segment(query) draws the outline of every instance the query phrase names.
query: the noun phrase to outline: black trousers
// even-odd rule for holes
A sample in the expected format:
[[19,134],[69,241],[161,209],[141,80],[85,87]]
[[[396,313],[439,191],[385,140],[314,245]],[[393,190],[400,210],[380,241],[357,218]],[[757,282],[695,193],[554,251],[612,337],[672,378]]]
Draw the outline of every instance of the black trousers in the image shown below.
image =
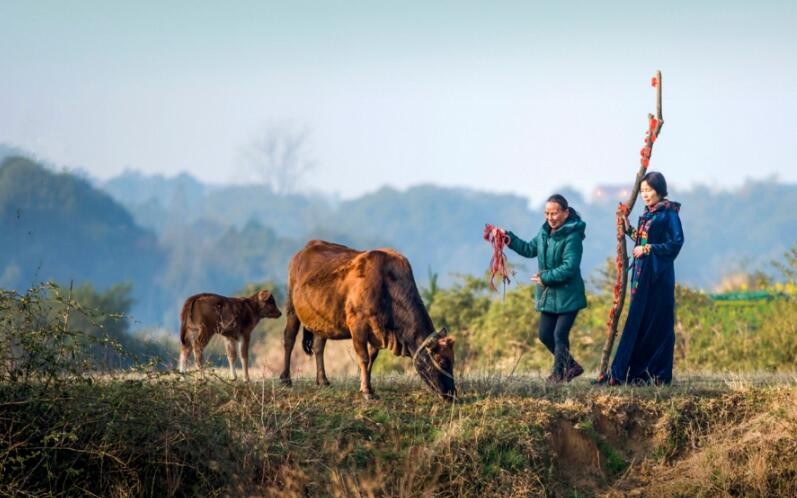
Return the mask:
[[579,311],[564,313],[557,313],[541,312],[539,327],[539,336],[540,340],[554,356],[554,360],[553,375],[564,376],[567,369],[575,365],[575,361],[570,354],[569,347],[569,333]]

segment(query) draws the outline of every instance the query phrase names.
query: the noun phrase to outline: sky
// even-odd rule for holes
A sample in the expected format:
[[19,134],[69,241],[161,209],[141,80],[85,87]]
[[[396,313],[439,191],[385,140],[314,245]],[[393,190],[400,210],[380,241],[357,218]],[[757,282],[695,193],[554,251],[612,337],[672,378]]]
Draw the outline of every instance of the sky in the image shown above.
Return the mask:
[[672,186],[685,189],[697,184],[719,189],[734,188],[749,179],[771,178],[797,183],[797,161],[792,150],[797,131],[797,2],[758,1],[648,2],[615,1],[505,2],[372,2],[28,1],[0,1],[0,143],[20,147],[53,164],[80,169],[101,180],[131,169],[170,176],[185,171],[210,184],[241,183],[257,179],[243,157],[251,144],[276,127],[308,134],[301,155],[315,165],[301,187],[351,198],[387,185],[400,189],[423,183],[520,194],[536,202],[567,184],[587,194],[597,185],[633,182],[649,114],[655,111],[655,93],[649,82],[656,70],[662,70],[664,127],[654,149],[650,167],[663,172]]

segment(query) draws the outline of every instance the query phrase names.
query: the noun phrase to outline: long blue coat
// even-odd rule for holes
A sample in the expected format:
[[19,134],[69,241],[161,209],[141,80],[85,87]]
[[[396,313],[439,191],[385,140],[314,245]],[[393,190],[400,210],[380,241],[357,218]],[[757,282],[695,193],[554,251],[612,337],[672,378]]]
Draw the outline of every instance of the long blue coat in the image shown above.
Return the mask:
[[675,282],[674,261],[685,241],[679,215],[680,204],[664,200],[650,208],[646,207],[633,234],[637,245],[650,244],[652,252],[635,259],[631,269],[631,301],[627,318],[611,369],[611,377],[620,382],[634,382],[638,381],[668,383],[672,381],[673,356],[675,339],[674,330]]

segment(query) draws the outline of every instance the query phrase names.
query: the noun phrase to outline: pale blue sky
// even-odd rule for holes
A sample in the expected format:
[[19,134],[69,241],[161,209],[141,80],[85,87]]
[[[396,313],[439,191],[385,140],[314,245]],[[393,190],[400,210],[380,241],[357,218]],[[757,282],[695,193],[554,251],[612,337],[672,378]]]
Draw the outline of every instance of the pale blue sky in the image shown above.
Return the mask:
[[318,166],[305,186],[352,197],[387,184],[401,188],[423,182],[519,193],[536,201],[567,183],[587,193],[598,183],[630,182],[636,169],[648,112],[654,111],[654,93],[648,82],[657,68],[663,70],[665,126],[655,148],[651,167],[663,171],[673,185],[684,188],[699,183],[732,188],[746,179],[775,175],[787,182],[797,182],[797,161],[792,150],[797,130],[797,2],[556,2],[288,2],[199,2],[1,1],[0,13],[0,142],[20,146],[55,164],[82,168],[102,179],[128,168],[171,175],[185,170],[206,181],[220,183],[246,180],[241,151],[268,124],[287,122],[311,130],[309,153]]

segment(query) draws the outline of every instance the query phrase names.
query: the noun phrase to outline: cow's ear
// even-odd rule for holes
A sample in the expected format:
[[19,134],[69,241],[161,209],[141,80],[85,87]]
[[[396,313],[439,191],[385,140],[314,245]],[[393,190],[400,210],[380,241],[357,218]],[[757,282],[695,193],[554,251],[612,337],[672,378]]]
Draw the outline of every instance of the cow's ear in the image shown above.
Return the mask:
[[456,340],[452,337],[445,337],[438,340],[440,347],[444,349],[449,348],[453,348],[455,341]]
[[447,335],[447,329],[446,327],[442,327],[438,333],[438,336],[441,337],[446,337]]

